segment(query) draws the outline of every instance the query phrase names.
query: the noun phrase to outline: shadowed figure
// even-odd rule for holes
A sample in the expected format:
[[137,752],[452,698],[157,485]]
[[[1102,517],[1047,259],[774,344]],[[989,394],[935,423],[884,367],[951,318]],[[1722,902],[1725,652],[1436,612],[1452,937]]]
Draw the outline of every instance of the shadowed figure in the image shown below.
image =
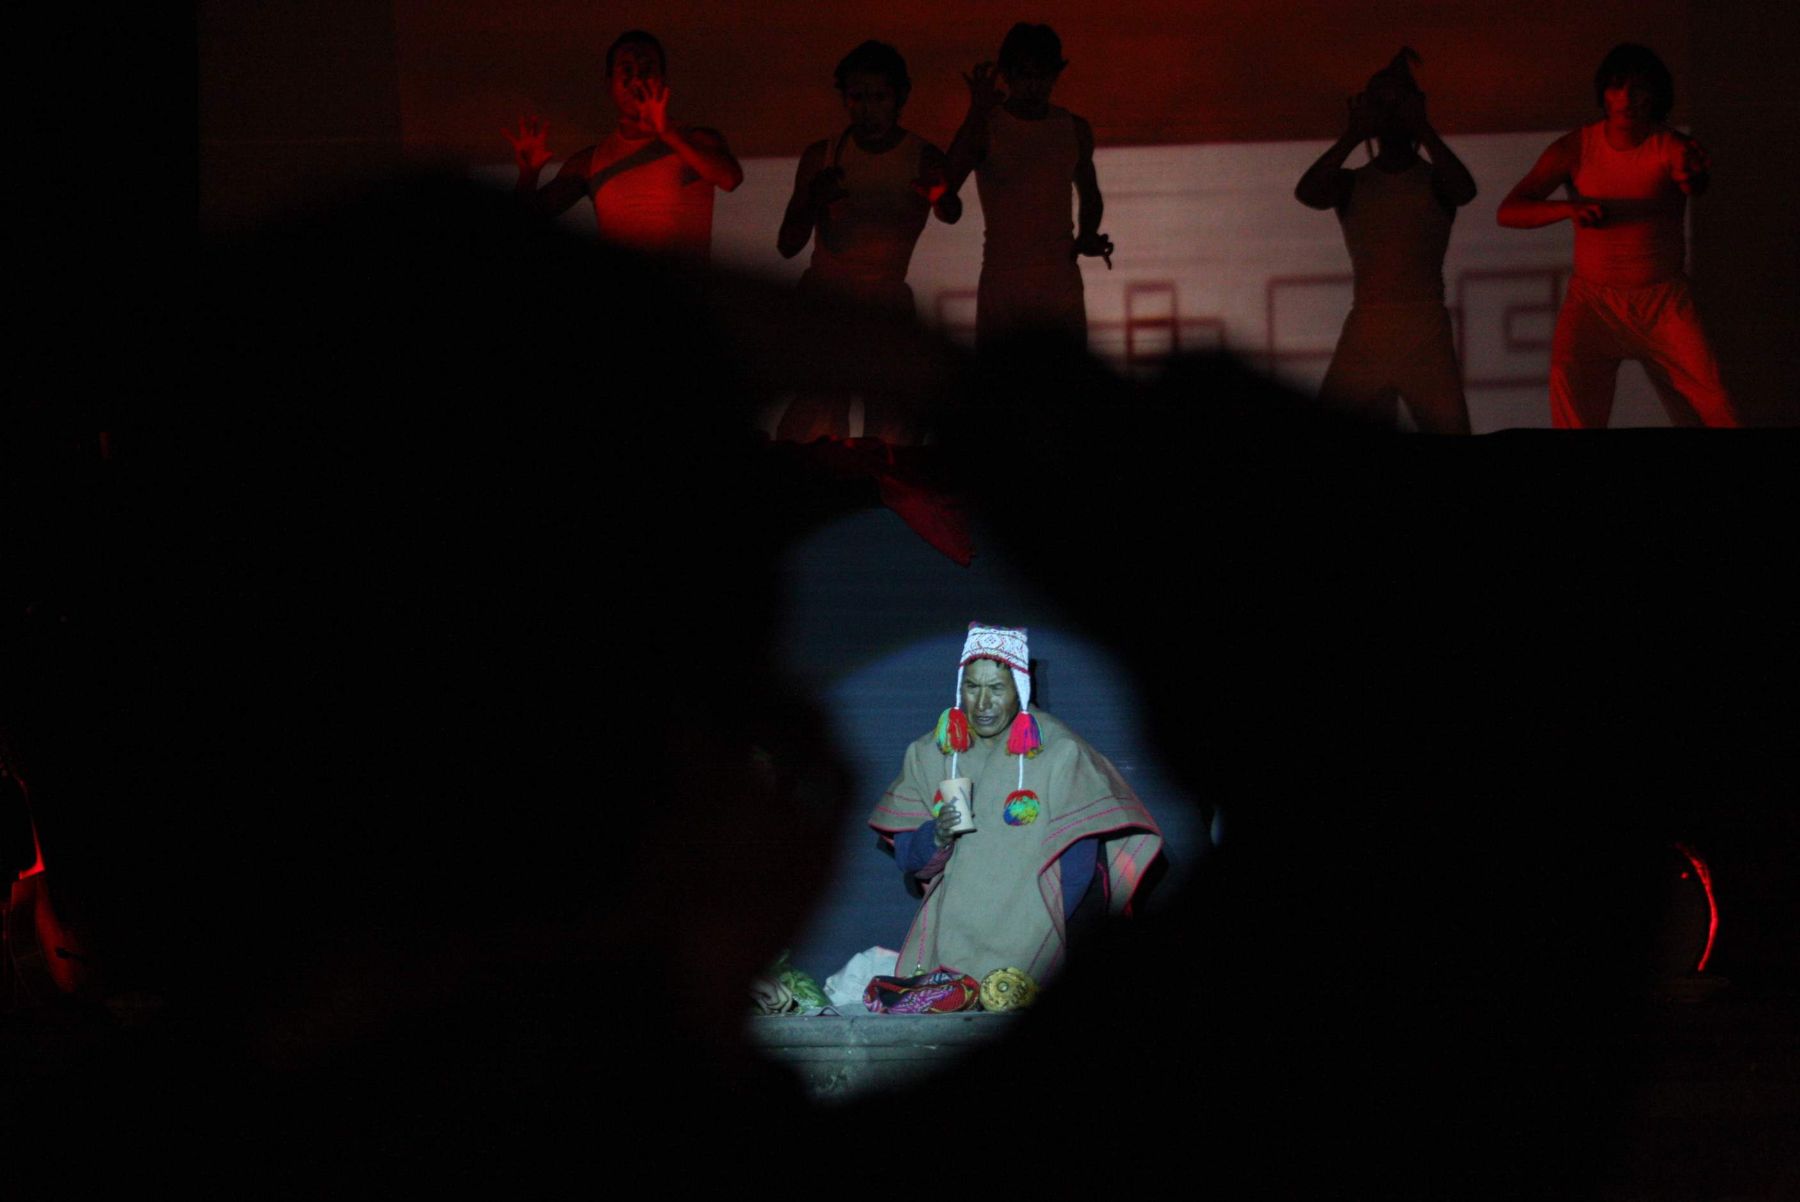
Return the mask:
[[530,114],[521,116],[517,131],[506,131],[519,171],[516,192],[532,211],[554,218],[585,197],[592,201],[601,238],[643,251],[673,254],[694,261],[709,257],[715,188],[729,192],[740,185],[744,175],[721,133],[708,127],[678,125],[670,119],[666,56],[660,42],[648,32],[630,31],[620,36],[606,52],[606,78],[609,98],[618,115],[616,127],[602,142],[584,147],[567,157],[550,183],[539,188],[538,177],[550,158],[547,121]]
[[[912,253],[931,213],[947,224],[959,220],[963,204],[947,185],[944,152],[899,123],[912,86],[904,59],[892,46],[870,40],[853,49],[837,66],[834,81],[850,123],[842,130],[809,146],[801,158],[776,244],[783,258],[791,258],[812,242],[811,260],[798,285],[803,294],[827,304],[848,302],[910,321],[916,316],[913,294],[905,279]],[[863,415],[855,434],[903,443],[907,434],[872,398],[807,390],[789,399],[776,428],[777,437],[798,442],[851,437],[850,415],[854,399],[862,402]]]
[[[1627,359],[1641,362],[1674,425],[1736,426],[1740,424],[1694,304],[1686,271],[1685,215],[1688,197],[1702,194],[1711,182],[1711,158],[1699,141],[1664,124],[1674,102],[1673,78],[1663,61],[1649,48],[1627,43],[1612,48],[1596,72],[1593,90],[1603,118],[1561,137],[1548,148],[1498,207],[1499,225],[1532,229],[1568,219],[1575,225],[1573,273],[1552,339],[1550,397],[1552,424],[1559,428],[1605,427],[1610,419],[1619,364]],[[1561,188],[1566,200],[1549,199]]]
[[[1397,421],[1396,402],[1403,399],[1421,431],[1467,435],[1470,424],[1443,287],[1442,266],[1456,210],[1476,197],[1476,185],[1466,168],[1439,136],[1426,117],[1426,98],[1411,75],[1415,52],[1405,47],[1350,102],[1346,132],[1305,172],[1295,189],[1296,197],[1309,207],[1336,211],[1354,268],[1354,301],[1320,390],[1322,402],[1389,427]],[[1372,139],[1380,145],[1367,164],[1351,171],[1342,165],[1354,148]]]
[[[955,193],[974,171],[985,223],[983,261],[978,287],[976,344],[981,347],[1018,332],[1051,331],[1086,347],[1086,315],[1079,256],[1102,256],[1111,267],[1112,241],[1099,230],[1104,208],[1093,161],[1094,137],[1088,121],[1049,101],[1066,62],[1058,35],[1047,25],[1018,23],[1006,35],[996,61],[979,63],[965,77],[971,106],[949,150],[949,185]],[[1079,204],[1072,233],[1070,217],[1070,186]]]

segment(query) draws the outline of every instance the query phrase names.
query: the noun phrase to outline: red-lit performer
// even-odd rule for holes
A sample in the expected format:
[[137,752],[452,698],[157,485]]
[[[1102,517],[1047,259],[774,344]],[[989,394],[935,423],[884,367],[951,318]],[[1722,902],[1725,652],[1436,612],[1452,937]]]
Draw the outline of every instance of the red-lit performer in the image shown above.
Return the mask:
[[[1629,358],[1642,363],[1674,425],[1736,426],[1740,424],[1693,303],[1685,268],[1684,222],[1687,197],[1703,193],[1710,181],[1711,158],[1697,141],[1662,124],[1674,104],[1671,72],[1652,50],[1621,43],[1608,53],[1595,75],[1595,95],[1605,117],[1556,140],[1498,207],[1498,223],[1511,228],[1536,228],[1566,219],[1575,224],[1573,272],[1552,340],[1550,394],[1552,424],[1560,428],[1605,427],[1612,409],[1618,365]],[[1568,200],[1549,199],[1558,188],[1566,189]]]
[[617,127],[604,140],[568,156],[551,182],[539,188],[538,175],[552,157],[547,146],[547,125],[541,118],[522,116],[517,132],[507,132],[519,170],[517,193],[543,216],[558,216],[584,197],[591,198],[602,238],[645,251],[704,261],[709,256],[715,188],[730,192],[742,182],[743,172],[721,133],[710,128],[671,124],[665,58],[660,42],[648,32],[631,31],[621,35],[607,51],[606,65],[609,96],[618,113]]
[[[904,756],[902,770],[869,816],[869,825],[891,845],[909,890],[925,899],[901,947],[896,973],[906,977],[944,967],[979,979],[1000,968],[1017,968],[1042,984],[1064,961],[1070,922],[1100,877],[1099,895],[1087,903],[1113,914],[1129,913],[1133,898],[1161,851],[1162,838],[1156,822],[1112,764],[1059,720],[1032,706],[1027,631],[970,624],[959,663],[955,705],[942,713],[935,729],[911,743]],[[943,786],[956,779],[967,783],[973,830],[962,830],[960,807],[942,802]]]
[[947,224],[958,221],[963,207],[959,198],[948,190],[944,152],[898,123],[912,86],[904,59],[891,45],[869,40],[856,47],[836,66],[835,82],[851,124],[838,135],[814,143],[803,153],[778,237],[778,251],[790,259],[811,241],[814,253],[800,283],[801,291],[853,300],[909,315],[914,313],[913,293],[904,281],[914,248],[931,212]]
[[[1442,140],[1426,118],[1425,97],[1413,78],[1410,63],[1420,61],[1410,48],[1402,48],[1387,67],[1370,77],[1366,90],[1350,99],[1348,129],[1304,174],[1295,189],[1295,197],[1312,209],[1335,209],[1354,268],[1354,299],[1320,390],[1326,404],[1393,426],[1397,417],[1396,399],[1403,399],[1421,431],[1467,435],[1470,424],[1444,291],[1442,267],[1456,210],[1476,197],[1476,184],[1465,166]],[[1380,147],[1367,164],[1351,171],[1342,165],[1353,149],[1372,138]]]
[[[1094,138],[1089,122],[1050,102],[1051,93],[1065,65],[1060,39],[1049,26],[1018,23],[1007,33],[995,62],[982,62],[965,75],[971,107],[949,150],[949,183],[955,193],[973,170],[985,221],[983,261],[977,301],[977,346],[1016,331],[1056,330],[1085,345],[1086,321],[1083,284],[1077,257],[1103,256],[1110,268],[1113,243],[1099,229],[1104,207],[1093,160]],[[1078,201],[1078,216],[1071,230],[1070,185]]]

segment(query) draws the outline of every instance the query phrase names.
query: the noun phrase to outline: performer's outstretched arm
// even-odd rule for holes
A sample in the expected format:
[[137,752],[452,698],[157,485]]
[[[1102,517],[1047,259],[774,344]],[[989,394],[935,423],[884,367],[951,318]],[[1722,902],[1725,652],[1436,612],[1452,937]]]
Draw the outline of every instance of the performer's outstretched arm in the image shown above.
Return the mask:
[[[1497,210],[1498,225],[1511,228],[1537,228],[1567,219],[1584,226],[1600,225],[1605,219],[1605,210],[1600,204],[1574,196],[1573,176],[1578,162],[1579,130],[1559,139],[1546,150],[1528,173],[1508,194]],[[1549,199],[1558,187],[1567,188],[1571,200],[1557,201]]]
[[559,216],[586,195],[586,181],[581,168],[587,154],[579,152],[564,161],[551,183],[541,188],[537,184],[542,169],[552,157],[547,146],[547,124],[542,118],[524,114],[520,119],[518,132],[502,131],[513,147],[519,174],[515,187],[515,195],[534,212],[546,217]]

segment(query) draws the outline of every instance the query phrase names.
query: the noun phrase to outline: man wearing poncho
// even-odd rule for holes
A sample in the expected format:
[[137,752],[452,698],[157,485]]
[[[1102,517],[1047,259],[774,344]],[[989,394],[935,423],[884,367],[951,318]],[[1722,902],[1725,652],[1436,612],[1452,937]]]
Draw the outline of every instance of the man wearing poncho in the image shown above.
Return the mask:
[[[907,976],[942,966],[980,978],[999,968],[1019,968],[1041,983],[1055,974],[1065,958],[1069,920],[1098,874],[1108,912],[1125,914],[1163,844],[1157,824],[1113,765],[1060,721],[1030,705],[1030,667],[1026,631],[971,624],[959,665],[955,705],[941,716],[937,728],[910,744],[900,773],[872,812],[868,823],[891,845],[905,877],[922,888],[924,901],[901,947],[896,972]],[[975,830],[955,835],[956,807],[940,805],[939,784],[952,777],[969,778]]]

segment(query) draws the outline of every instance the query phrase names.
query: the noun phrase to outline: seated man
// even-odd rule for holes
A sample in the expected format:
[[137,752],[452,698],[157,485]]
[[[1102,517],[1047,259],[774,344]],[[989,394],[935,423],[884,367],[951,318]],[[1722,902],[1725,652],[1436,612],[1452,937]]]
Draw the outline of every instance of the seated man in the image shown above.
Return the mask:
[[[981,978],[1000,968],[1017,968],[1041,984],[1062,965],[1068,942],[1068,922],[1099,875],[1108,913],[1125,913],[1162,847],[1161,830],[1113,765],[1054,717],[1030,707],[1030,673],[1026,630],[970,625],[959,667],[956,705],[942,714],[935,730],[914,741],[905,754],[902,771],[878,803],[868,822],[892,847],[910,888],[923,891],[923,904],[902,945],[896,971],[907,976],[943,967]],[[956,805],[942,803],[940,782],[966,778],[974,829],[967,830]]]
[[665,56],[660,42],[647,32],[631,31],[620,36],[607,52],[606,65],[609,96],[619,115],[616,128],[605,140],[570,154],[550,183],[539,188],[539,173],[550,160],[545,122],[529,117],[522,118],[517,133],[508,132],[519,171],[516,192],[531,208],[547,217],[558,216],[585,196],[592,201],[601,238],[636,249],[701,261],[709,258],[715,188],[730,192],[742,182],[743,172],[721,133],[710,128],[681,126],[670,122]]

